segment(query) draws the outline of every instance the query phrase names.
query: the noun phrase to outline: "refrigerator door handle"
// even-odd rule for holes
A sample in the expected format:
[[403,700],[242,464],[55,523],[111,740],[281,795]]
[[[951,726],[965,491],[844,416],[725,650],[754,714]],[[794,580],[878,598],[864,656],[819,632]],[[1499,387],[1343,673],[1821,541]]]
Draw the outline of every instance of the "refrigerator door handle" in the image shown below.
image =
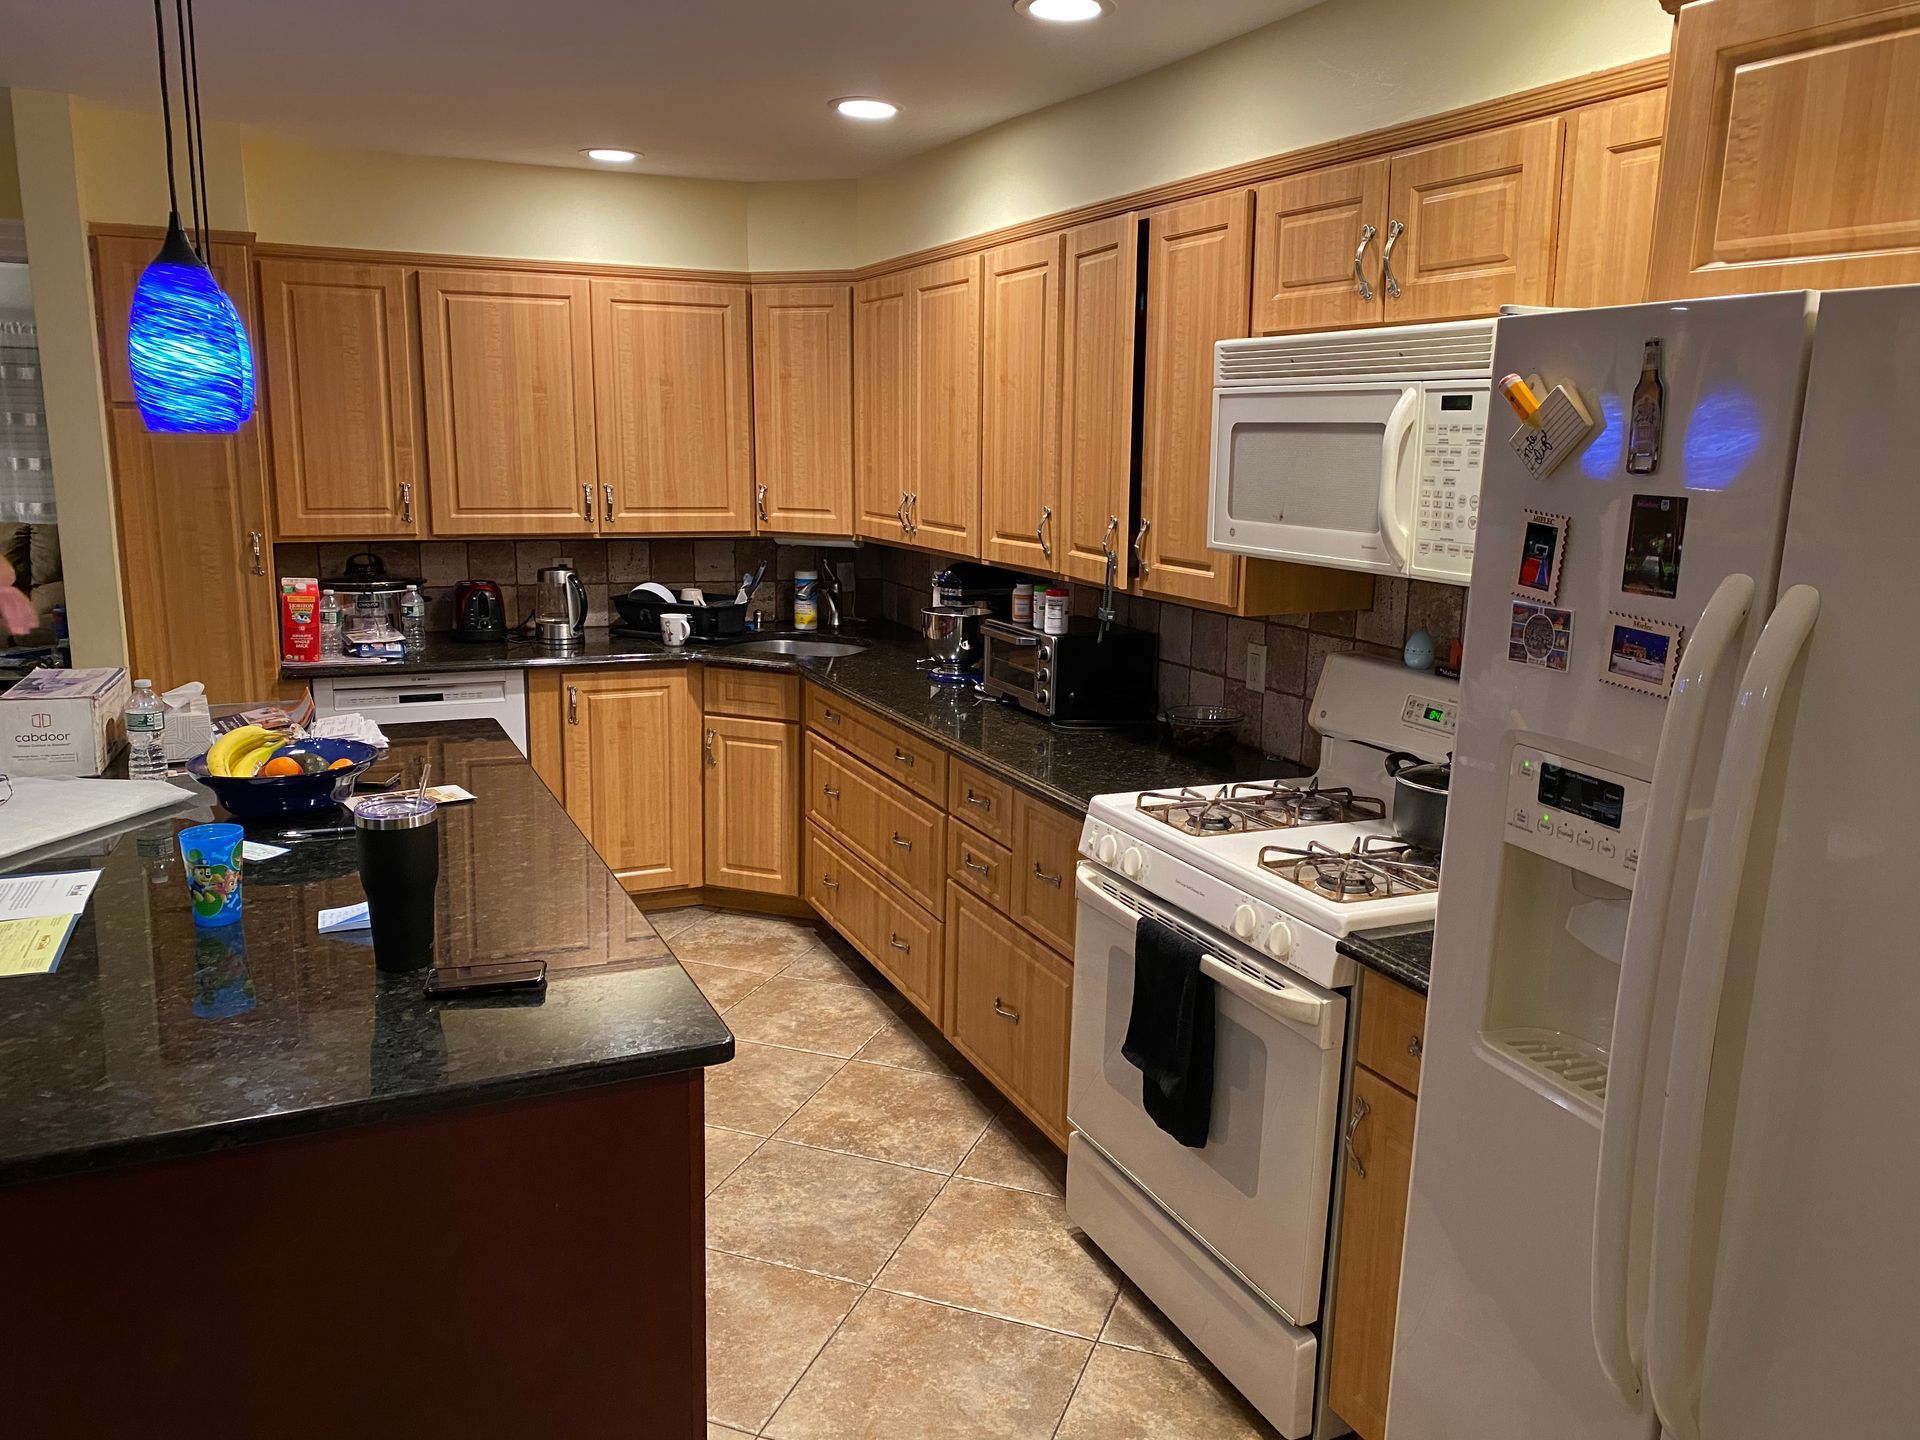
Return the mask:
[[1672,1440],[1701,1440],[1697,1409],[1699,1356],[1689,1353],[1689,1311],[1701,1151],[1714,1045],[1733,926],[1757,805],[1784,690],[1811,633],[1820,608],[1820,594],[1810,586],[1796,585],[1784,594],[1765,627],[1741,682],[1714,796],[1680,982],[1654,1197],[1646,1375],[1657,1413]]
[[1378,504],[1382,540],[1398,572],[1406,571],[1412,548],[1412,518],[1417,483],[1416,458],[1411,465],[1402,460],[1407,438],[1417,424],[1425,392],[1418,386],[1408,386],[1394,406],[1386,422],[1382,442],[1380,486]]
[[1743,632],[1756,589],[1752,577],[1738,573],[1723,580],[1710,599],[1681,656],[1656,755],[1641,846],[1642,860],[1629,912],[1622,957],[1595,1191],[1590,1304],[1594,1339],[1601,1366],[1618,1393],[1637,1413],[1642,1407],[1642,1377],[1628,1325],[1631,1214],[1648,1048],[1673,888],[1673,876],[1700,747],[1707,703]]

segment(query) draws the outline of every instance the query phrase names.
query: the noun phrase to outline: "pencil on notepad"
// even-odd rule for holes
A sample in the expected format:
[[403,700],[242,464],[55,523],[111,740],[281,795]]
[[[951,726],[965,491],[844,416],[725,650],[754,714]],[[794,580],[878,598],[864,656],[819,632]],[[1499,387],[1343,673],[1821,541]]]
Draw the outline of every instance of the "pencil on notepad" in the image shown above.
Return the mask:
[[1542,426],[1540,415],[1541,405],[1524,379],[1517,374],[1508,374],[1498,382],[1499,387],[1521,420],[1526,424],[1536,429]]

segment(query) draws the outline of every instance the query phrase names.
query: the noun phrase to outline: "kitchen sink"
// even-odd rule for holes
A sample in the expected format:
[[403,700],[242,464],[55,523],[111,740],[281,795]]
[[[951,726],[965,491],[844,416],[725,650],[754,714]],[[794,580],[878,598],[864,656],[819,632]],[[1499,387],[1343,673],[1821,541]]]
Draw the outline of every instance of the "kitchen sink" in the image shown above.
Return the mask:
[[859,643],[841,640],[820,640],[800,638],[776,638],[737,643],[726,647],[726,653],[741,655],[775,655],[806,659],[828,659],[860,654],[866,647]]

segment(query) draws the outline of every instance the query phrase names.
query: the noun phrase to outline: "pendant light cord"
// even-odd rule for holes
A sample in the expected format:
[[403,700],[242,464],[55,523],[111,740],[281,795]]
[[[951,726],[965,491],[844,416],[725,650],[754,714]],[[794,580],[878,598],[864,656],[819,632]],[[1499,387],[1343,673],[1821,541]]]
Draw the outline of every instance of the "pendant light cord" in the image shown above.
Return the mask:
[[154,8],[159,64],[170,210],[170,222],[177,227],[178,212],[171,110],[168,79],[168,68],[162,4],[162,0],[154,0]]
[[201,212],[196,133],[196,115],[189,82],[189,52],[185,17],[184,0],[174,0],[177,39],[180,55],[181,81],[187,154],[188,179],[195,245],[204,264],[204,220]]
[[206,245],[206,231],[212,228],[210,201],[208,197],[207,167],[204,148],[205,127],[198,86],[197,53],[197,36],[194,17],[194,0],[186,0],[187,34],[186,56],[190,71],[190,81],[183,76],[183,86],[190,86],[192,106],[195,115],[199,149],[198,163],[199,183],[198,212],[204,219],[200,250],[203,261],[211,264],[211,258]]

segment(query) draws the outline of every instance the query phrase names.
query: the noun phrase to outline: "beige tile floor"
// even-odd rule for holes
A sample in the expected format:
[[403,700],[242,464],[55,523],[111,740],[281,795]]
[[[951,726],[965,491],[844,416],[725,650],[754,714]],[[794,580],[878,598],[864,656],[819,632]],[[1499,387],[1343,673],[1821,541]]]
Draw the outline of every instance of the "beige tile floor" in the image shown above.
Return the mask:
[[655,914],[656,927],[737,1034],[737,1059],[707,1076],[709,1440],[761,1435],[774,1440],[1188,1440],[1270,1437],[1274,1434],[1072,1224],[1064,1209],[1064,1158],[838,937],[800,922],[695,909]]

